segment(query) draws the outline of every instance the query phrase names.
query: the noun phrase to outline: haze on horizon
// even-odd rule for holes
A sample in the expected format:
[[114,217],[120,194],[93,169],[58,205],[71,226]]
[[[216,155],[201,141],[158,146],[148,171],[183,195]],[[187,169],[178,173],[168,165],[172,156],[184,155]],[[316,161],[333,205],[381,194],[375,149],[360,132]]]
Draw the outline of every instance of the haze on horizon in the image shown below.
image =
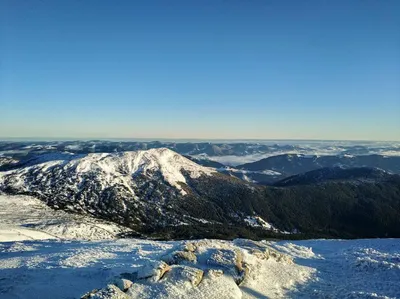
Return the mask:
[[52,1],[46,0],[18,1],[6,0],[0,2],[0,138],[20,137],[29,138],[115,138],[254,139],[380,140],[400,141],[400,1],[360,1],[182,1]]

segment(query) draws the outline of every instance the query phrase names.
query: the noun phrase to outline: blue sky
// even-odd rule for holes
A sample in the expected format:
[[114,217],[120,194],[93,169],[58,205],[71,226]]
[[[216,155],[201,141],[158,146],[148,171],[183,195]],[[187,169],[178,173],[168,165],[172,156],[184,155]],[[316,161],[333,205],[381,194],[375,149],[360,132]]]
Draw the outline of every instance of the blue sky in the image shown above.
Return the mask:
[[400,0],[371,1],[214,1],[114,1],[2,0],[0,4],[0,137],[153,138],[209,138],[400,140]]

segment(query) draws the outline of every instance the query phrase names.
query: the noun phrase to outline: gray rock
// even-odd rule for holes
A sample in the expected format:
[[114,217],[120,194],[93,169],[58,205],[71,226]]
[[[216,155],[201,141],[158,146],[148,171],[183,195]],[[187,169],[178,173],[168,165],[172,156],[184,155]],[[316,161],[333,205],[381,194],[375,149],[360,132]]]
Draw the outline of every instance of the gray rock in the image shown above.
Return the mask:
[[128,295],[121,291],[117,286],[111,284],[106,287],[93,293],[92,292],[87,295],[87,297],[83,297],[81,298],[88,299],[129,299]]

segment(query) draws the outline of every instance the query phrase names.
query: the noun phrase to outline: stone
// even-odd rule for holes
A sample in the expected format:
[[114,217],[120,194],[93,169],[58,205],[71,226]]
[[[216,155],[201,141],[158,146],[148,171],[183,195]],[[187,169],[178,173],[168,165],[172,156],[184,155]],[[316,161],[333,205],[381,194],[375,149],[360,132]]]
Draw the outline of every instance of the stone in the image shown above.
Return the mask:
[[171,267],[166,263],[162,261],[157,261],[159,262],[150,262],[145,265],[138,270],[137,275],[137,279],[149,279],[155,282],[159,281],[164,275],[166,272],[170,271]]
[[195,254],[191,251],[177,251],[173,253],[174,260],[178,263],[182,261],[186,261],[191,263],[195,263],[197,262],[197,258]]
[[197,248],[197,247],[194,243],[190,242],[186,243],[185,243],[183,247],[183,250],[186,251],[191,252],[195,252]]
[[222,268],[233,270],[237,270],[232,272],[241,272],[243,269],[242,262],[243,264],[243,255],[241,251],[240,250],[218,249],[213,249],[210,256],[207,260],[207,264],[213,267]]
[[166,281],[169,281],[173,283],[184,280],[188,281],[195,287],[199,285],[199,284],[202,280],[204,273],[202,270],[194,267],[185,266],[181,265],[173,266],[171,269],[165,276]]
[[125,292],[132,286],[133,282],[127,279],[121,278],[116,278],[112,280],[111,283],[112,284],[118,287],[121,291]]
[[106,287],[93,293],[92,292],[86,297],[84,298],[93,299],[129,299],[128,295],[121,291],[117,286],[111,284]]

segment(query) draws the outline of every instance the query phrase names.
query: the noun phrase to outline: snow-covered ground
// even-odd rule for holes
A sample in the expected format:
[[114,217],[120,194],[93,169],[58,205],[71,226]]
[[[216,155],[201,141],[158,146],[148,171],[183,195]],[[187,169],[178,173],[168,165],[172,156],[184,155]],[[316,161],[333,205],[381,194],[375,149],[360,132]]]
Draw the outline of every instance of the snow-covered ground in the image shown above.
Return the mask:
[[[51,209],[35,198],[24,196],[12,196],[0,195],[0,299],[15,299],[78,298],[95,289],[102,289],[88,298],[299,298],[400,298],[400,239],[340,240],[270,241],[255,242],[250,240],[238,239],[233,241],[207,240],[165,242],[139,239],[114,239],[119,234],[127,229],[86,216],[79,216]],[[106,292],[117,292],[121,297],[106,297]]]
[[50,208],[45,204],[36,198],[29,196],[13,196],[0,194],[0,242],[13,241],[51,239],[59,238],[64,239],[74,239],[99,240],[116,238],[119,234],[131,231],[130,229],[108,222],[91,217],[68,213],[60,210],[57,211]]
[[[350,240],[318,240],[287,242],[256,242],[245,240],[224,241],[214,240],[202,240],[189,243],[182,241],[171,242],[131,239],[91,241],[42,240],[6,242],[0,243],[0,299],[19,298],[79,298],[86,292],[104,287],[122,273],[127,277],[138,277],[137,273],[151,273],[141,275],[149,278],[136,280],[122,298],[318,298],[400,298],[400,239]],[[164,276],[153,269],[161,269],[161,260],[177,258],[176,252],[189,252],[181,249],[191,243],[195,247],[193,260],[188,256],[172,263]],[[248,270],[239,275],[237,271],[237,260]]]

